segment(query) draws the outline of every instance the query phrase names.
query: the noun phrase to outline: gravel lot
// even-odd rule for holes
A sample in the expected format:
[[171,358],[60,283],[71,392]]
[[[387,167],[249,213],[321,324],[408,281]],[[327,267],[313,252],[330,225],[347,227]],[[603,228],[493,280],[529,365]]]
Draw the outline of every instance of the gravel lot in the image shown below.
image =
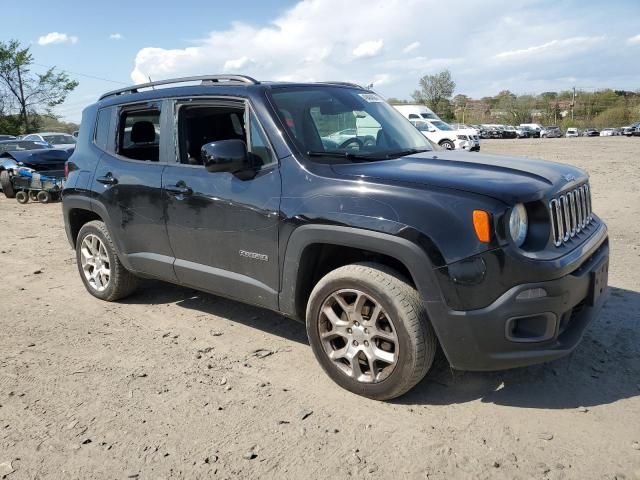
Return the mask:
[[322,373],[307,343],[303,326],[270,312],[161,282],[146,282],[136,295],[119,304],[102,303],[86,293],[77,273],[74,256],[64,235],[60,205],[19,204],[1,197],[0,203],[0,478],[17,479],[56,478],[437,478],[513,478],[640,479],[640,138],[600,138],[482,141],[483,152],[539,157],[573,164],[590,171],[595,209],[608,223],[612,242],[611,289],[607,304],[575,353],[554,363],[498,373],[467,373],[451,371],[442,359],[417,388],[395,402],[381,403],[358,397],[338,388]]

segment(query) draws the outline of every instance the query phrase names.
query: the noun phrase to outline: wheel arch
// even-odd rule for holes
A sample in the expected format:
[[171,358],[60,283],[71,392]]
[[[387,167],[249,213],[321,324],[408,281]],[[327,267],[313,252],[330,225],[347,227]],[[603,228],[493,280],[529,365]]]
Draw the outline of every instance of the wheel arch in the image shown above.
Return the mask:
[[310,293],[317,281],[329,271],[344,265],[364,260],[371,260],[393,268],[407,278],[416,288],[425,302],[440,302],[442,297],[435,276],[432,263],[425,251],[417,244],[404,238],[389,234],[349,227],[329,225],[304,225],[296,229],[290,237],[284,256],[279,304],[281,312],[295,319],[304,321],[307,301]]

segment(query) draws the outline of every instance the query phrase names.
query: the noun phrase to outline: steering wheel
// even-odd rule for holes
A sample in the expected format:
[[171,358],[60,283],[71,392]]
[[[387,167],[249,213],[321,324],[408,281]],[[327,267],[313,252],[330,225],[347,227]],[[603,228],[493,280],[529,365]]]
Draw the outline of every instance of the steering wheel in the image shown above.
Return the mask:
[[353,137],[349,139],[340,144],[339,149],[344,149],[348,147],[349,145],[354,144],[354,147],[350,147],[353,148],[357,145],[357,148],[360,149],[363,147],[363,142],[359,139],[355,137]]

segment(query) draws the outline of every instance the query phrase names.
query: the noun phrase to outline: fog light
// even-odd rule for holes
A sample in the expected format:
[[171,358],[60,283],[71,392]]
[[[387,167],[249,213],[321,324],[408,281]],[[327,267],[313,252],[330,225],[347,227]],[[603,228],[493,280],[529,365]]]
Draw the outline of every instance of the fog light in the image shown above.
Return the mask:
[[547,296],[547,291],[543,288],[535,288],[531,289],[528,289],[521,292],[517,295],[516,300],[526,300],[540,298]]

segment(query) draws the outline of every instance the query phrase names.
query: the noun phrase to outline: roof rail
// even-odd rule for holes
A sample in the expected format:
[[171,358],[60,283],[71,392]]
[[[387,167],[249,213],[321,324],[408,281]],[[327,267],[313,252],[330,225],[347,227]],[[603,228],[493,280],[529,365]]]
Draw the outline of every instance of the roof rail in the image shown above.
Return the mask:
[[138,93],[140,89],[151,88],[158,86],[200,81],[202,85],[210,85],[232,83],[238,83],[255,85],[261,83],[251,77],[243,75],[203,75],[199,76],[184,77],[164,80],[145,83],[110,91],[100,96],[99,100],[118,95]]
[[358,84],[352,82],[336,81],[324,81],[322,82],[318,82],[318,83],[335,85],[346,86],[355,87],[364,90],[366,89],[362,86]]

